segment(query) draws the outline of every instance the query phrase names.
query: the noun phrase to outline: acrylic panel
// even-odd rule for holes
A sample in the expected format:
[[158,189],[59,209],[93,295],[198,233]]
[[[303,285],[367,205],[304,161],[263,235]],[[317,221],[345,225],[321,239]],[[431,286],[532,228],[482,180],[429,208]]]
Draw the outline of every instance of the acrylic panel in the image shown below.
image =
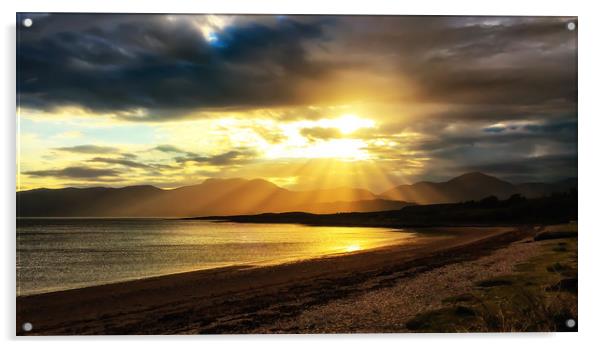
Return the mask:
[[550,332],[577,331],[577,17],[559,17],[135,14],[85,13],[17,13],[17,115],[16,326],[18,335],[478,332]]

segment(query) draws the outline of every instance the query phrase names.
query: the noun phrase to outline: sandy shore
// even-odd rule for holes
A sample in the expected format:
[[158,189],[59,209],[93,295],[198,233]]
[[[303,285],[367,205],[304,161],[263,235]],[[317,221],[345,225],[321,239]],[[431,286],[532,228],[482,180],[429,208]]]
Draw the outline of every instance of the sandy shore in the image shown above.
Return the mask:
[[[400,280],[418,275],[428,275],[429,271],[459,262],[476,260],[513,242],[535,234],[530,228],[493,228],[456,228],[436,229],[447,236],[418,239],[415,244],[405,245],[265,267],[234,267],[178,274],[140,280],[30,296],[17,297],[17,334],[134,334],[278,332],[297,333],[314,332],[321,322],[312,319],[322,316],[325,305],[338,301],[345,302],[379,290],[389,289]],[[334,330],[341,332],[363,331],[342,324]],[[26,321],[33,324],[32,332],[24,333],[21,328]],[[350,307],[341,306],[342,313]],[[422,283],[427,289],[433,285]]]
[[279,320],[272,324],[259,326],[248,332],[253,333],[289,333],[293,332],[312,333],[387,333],[412,332],[405,325],[417,315],[441,308],[450,297],[473,293],[475,281],[489,279],[512,274],[517,265],[525,262],[541,253],[542,246],[529,237],[510,244],[478,259],[463,261],[449,264],[423,272],[401,271],[390,276],[389,280],[395,281],[391,286],[375,289],[373,280],[358,285],[356,289],[365,291],[349,297],[334,300],[307,310],[297,316]]

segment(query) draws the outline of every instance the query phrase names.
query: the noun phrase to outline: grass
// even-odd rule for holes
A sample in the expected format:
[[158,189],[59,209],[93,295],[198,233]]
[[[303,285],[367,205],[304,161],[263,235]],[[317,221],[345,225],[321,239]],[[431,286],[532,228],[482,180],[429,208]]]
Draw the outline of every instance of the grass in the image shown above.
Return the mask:
[[444,303],[449,303],[454,304],[459,303],[468,302],[476,300],[475,296],[471,294],[460,294],[462,295],[458,295],[446,298],[441,301]]
[[406,328],[412,331],[419,332],[450,332],[447,331],[450,321],[454,321],[456,324],[456,332],[470,332],[474,331],[472,325],[475,321],[478,315],[473,308],[463,306],[454,306],[440,309],[426,313],[420,314],[406,324]]
[[444,299],[440,309],[419,314],[406,323],[406,329],[415,332],[509,332],[576,331],[578,327],[568,328],[565,320],[572,319],[577,320],[577,238],[558,238],[536,242],[542,245],[543,252],[524,263],[516,265],[513,274],[477,281],[470,293],[461,294]]
[[513,284],[514,282],[511,278],[507,277],[497,277],[499,278],[494,278],[480,281],[476,283],[476,286],[483,288],[487,288],[501,286],[509,286]]

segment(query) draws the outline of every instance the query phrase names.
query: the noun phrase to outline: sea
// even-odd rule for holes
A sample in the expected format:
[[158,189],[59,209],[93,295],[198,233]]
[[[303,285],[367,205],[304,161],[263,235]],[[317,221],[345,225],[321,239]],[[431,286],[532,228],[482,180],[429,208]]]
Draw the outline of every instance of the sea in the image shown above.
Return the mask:
[[392,245],[413,243],[415,232],[382,228],[348,227],[321,227],[291,224],[258,224],[169,219],[100,219],[18,218],[17,223],[17,295],[29,295],[151,277],[190,271],[242,265],[264,265],[277,264],[329,255],[350,253]]

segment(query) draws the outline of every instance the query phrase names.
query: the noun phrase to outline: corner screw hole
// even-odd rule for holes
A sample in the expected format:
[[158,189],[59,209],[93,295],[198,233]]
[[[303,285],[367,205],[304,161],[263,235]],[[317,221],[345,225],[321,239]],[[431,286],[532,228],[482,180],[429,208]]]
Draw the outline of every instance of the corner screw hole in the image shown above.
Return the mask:
[[576,325],[576,321],[573,319],[567,319],[565,323],[568,328],[574,328]]
[[576,29],[576,24],[573,22],[569,22],[567,25],[567,29],[570,31],[572,31]]
[[31,323],[27,322],[23,324],[22,327],[25,332],[28,332],[32,330],[33,329],[33,325]]

